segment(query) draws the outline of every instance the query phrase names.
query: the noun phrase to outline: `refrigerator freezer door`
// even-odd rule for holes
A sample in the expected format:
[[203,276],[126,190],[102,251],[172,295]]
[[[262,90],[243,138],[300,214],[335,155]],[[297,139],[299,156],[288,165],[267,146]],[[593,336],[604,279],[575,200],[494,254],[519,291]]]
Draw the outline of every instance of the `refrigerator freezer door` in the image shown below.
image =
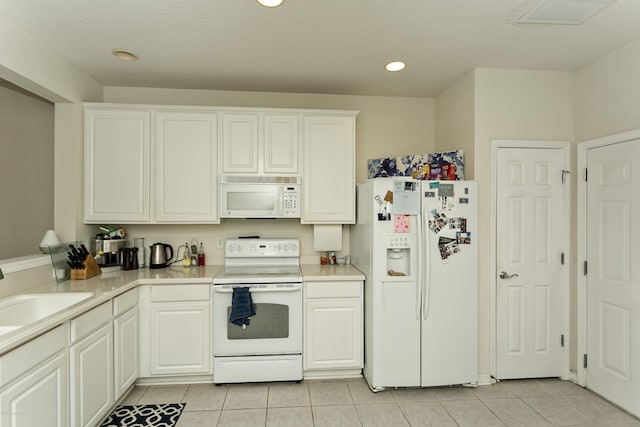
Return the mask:
[[388,387],[397,386],[401,387],[420,386],[420,369],[421,365],[420,352],[420,323],[415,319],[414,304],[416,282],[383,282],[378,284],[377,292],[379,305],[374,322],[375,331],[373,336],[375,353],[373,361],[374,365],[373,376],[369,384],[376,387]]
[[[360,189],[359,196],[369,200],[358,200],[358,206],[362,208],[368,204],[368,218],[360,218],[357,227],[368,227],[371,232],[363,232],[359,229],[353,236],[370,236],[370,262],[363,266],[366,271],[365,290],[365,363],[364,374],[371,388],[403,386],[419,386],[421,361],[420,352],[420,312],[418,276],[418,216],[412,215],[406,218],[408,227],[400,229],[393,218],[386,219],[377,215],[387,207],[384,199],[388,192],[393,192],[394,179],[371,180]],[[391,270],[401,275],[390,275]],[[383,203],[376,201],[377,195]]]

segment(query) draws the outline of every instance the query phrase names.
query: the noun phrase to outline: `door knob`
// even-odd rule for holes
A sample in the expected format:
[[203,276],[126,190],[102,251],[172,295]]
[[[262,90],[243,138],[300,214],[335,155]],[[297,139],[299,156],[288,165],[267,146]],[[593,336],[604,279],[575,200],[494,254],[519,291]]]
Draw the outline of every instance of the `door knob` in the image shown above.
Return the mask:
[[518,273],[510,275],[505,271],[501,271],[499,274],[499,278],[502,279],[509,279],[515,277],[519,277]]

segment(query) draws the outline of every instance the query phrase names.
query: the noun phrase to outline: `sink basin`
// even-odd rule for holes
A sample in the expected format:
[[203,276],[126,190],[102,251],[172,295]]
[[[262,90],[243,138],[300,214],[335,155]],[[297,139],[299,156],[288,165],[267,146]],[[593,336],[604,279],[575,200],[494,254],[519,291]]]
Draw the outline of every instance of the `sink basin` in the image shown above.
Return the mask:
[[87,292],[71,292],[69,293],[27,294],[14,296],[0,299],[0,335],[8,333],[23,326],[36,322],[44,318],[71,306],[94,295],[93,293]]

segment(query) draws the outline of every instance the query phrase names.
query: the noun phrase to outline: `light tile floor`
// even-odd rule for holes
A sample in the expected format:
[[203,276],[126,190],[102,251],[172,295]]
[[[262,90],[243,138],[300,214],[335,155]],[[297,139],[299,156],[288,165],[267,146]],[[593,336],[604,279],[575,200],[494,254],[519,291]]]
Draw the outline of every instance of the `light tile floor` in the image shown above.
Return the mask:
[[504,381],[493,385],[474,388],[461,387],[391,390],[375,393],[370,392],[364,378],[339,380],[308,380],[301,383],[240,384],[234,385],[194,385],[135,387],[121,404],[164,403],[186,402],[185,410],[179,419],[178,427],[222,426],[331,426],[484,426],[640,426],[640,420],[619,409],[593,393],[570,382],[553,379]]

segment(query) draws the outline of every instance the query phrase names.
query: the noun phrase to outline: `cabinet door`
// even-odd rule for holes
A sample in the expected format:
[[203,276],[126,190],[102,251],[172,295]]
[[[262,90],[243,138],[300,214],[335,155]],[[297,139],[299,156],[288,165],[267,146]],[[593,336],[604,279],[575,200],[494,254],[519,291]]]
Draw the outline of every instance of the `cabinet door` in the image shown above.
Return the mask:
[[304,120],[304,138],[303,205],[301,223],[355,223],[355,117],[334,117],[330,116],[312,117],[306,116]]
[[265,114],[264,119],[264,129],[263,168],[265,173],[292,174],[298,174],[299,137],[299,115],[271,114]]
[[323,369],[357,368],[362,367],[362,311],[360,299],[349,299],[337,300],[308,301],[305,303],[304,370]]
[[149,222],[149,182],[150,112],[133,109],[108,109],[104,108],[94,109],[89,107],[85,110],[84,203],[84,222],[89,223],[110,222],[121,223]]
[[115,381],[114,386],[114,398],[116,402],[128,389],[134,383],[138,376],[138,313],[135,307],[114,320],[114,377]]
[[184,303],[163,303],[151,304],[150,313],[150,371],[151,375],[174,374],[212,373],[211,362],[212,356],[210,351],[211,329],[210,302],[186,302]]
[[19,378],[7,386],[2,388],[0,392],[0,425],[8,427],[22,427],[45,426],[65,427],[68,425],[67,418],[68,403],[67,386],[68,377],[67,370],[67,359],[65,353],[63,351],[40,367]]
[[109,323],[96,331],[91,335],[75,344],[69,349],[71,375],[70,390],[71,426],[96,426],[111,408],[114,402],[113,383],[113,339],[112,324]]
[[160,111],[155,114],[156,129],[154,151],[154,167],[155,203],[154,218],[156,222],[187,222],[214,223],[219,222],[217,208],[217,115],[212,113],[181,111]]
[[223,139],[222,143],[223,173],[258,173],[258,133],[259,113],[227,113],[223,115]]

